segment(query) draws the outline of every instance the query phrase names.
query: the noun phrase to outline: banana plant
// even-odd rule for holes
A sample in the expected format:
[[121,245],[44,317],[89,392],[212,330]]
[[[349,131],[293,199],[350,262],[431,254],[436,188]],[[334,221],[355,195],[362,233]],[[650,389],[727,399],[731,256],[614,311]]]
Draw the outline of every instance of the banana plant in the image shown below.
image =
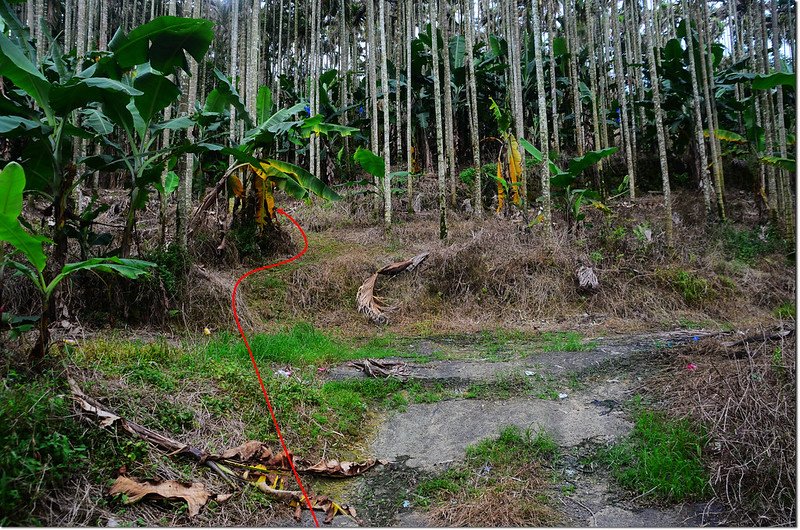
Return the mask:
[[[353,156],[353,160],[365,171],[371,176],[376,178],[379,184],[386,177],[385,168],[385,159],[368,149],[358,147]],[[409,176],[409,172],[405,170],[389,172],[389,179],[404,179]],[[359,183],[369,185],[374,185],[374,181],[366,180]],[[369,193],[380,193],[380,190],[374,189],[370,189]],[[398,188],[393,188],[391,192],[396,193],[402,191]]]
[[[118,274],[126,278],[135,279],[145,274],[154,263],[139,260],[123,259],[115,257],[105,258],[95,258],[65,265],[51,280],[47,281],[43,273],[48,260],[43,250],[43,245],[52,241],[42,236],[29,233],[20,221],[23,203],[23,191],[26,185],[25,171],[17,162],[10,162],[0,173],[0,275],[2,275],[6,266],[13,268],[17,274],[29,279],[40,294],[41,313],[31,318],[16,319],[10,315],[3,315],[3,322],[10,323],[21,320],[25,323],[23,329],[32,329],[30,322],[38,322],[39,336],[31,352],[31,360],[38,361],[43,358],[50,345],[49,322],[49,313],[51,297],[60,283],[73,273],[84,270],[89,270]],[[20,253],[27,263],[13,259]],[[6,244],[10,245],[14,251],[5,253]]]
[[210,92],[200,119],[206,127],[215,127],[217,123],[226,123],[229,118],[228,110],[232,107],[237,108],[237,115],[248,127],[240,144],[228,147],[210,142],[199,143],[194,149],[207,155],[216,152],[230,156],[234,160],[216,186],[202,202],[194,217],[198,218],[199,214],[227,184],[234,198],[234,215],[230,226],[255,223],[261,235],[268,235],[276,222],[275,193],[278,189],[295,199],[307,200],[313,195],[328,200],[339,200],[339,195],[318,178],[300,166],[273,157],[282,153],[279,147],[281,143],[287,142],[298,147],[304,146],[312,134],[328,137],[348,136],[359,129],[325,122],[322,115],[308,116],[307,102],[302,100],[288,108],[277,109],[274,113],[270,89],[263,85],[258,92],[255,116],[251,116],[242,103],[230,80],[217,70],[218,86]]
[[[8,33],[0,31],[0,73],[16,90],[5,90],[5,98],[0,98],[0,137],[25,137],[27,145],[17,156],[29,176],[28,190],[51,202],[54,218],[55,263],[64,264],[66,257],[66,223],[73,216],[68,200],[74,190],[90,173],[78,174],[76,165],[72,160],[73,144],[83,139],[95,139],[117,153],[118,159],[104,155],[86,158],[84,162],[91,169],[126,169],[131,176],[130,201],[120,252],[124,258],[128,255],[137,210],[145,204],[148,190],[159,181],[167,162],[185,149],[185,145],[177,144],[158,151],[153,149],[157,133],[165,129],[187,129],[195,124],[188,118],[180,118],[164,123],[158,123],[160,112],[180,96],[180,90],[167,76],[179,69],[188,70],[186,53],[201,61],[213,39],[212,22],[175,17],[160,17],[126,34],[119,30],[109,44],[109,52],[90,52],[86,58],[78,57],[81,68],[69,68],[54,40],[46,57],[38,58],[27,31],[14,14],[7,0],[0,0],[0,16]],[[115,130],[120,131],[127,145],[116,144],[111,138]]]
[[[503,210],[505,196],[510,193],[513,204],[519,207],[524,203],[519,191],[519,186],[522,175],[522,169],[521,154],[519,150],[519,142],[511,130],[511,118],[509,114],[500,108],[494,99],[490,98],[491,103],[490,108],[493,112],[501,139],[494,139],[500,142],[501,146],[498,153],[496,181],[498,202],[497,207],[497,214]],[[506,153],[508,173],[508,180],[503,177],[503,152]]]
[[[607,157],[612,155],[618,151],[617,146],[598,150],[590,151],[582,156],[571,159],[566,170],[560,168],[549,158],[550,180],[551,190],[561,190],[561,199],[562,205],[567,217],[568,229],[572,234],[585,218],[585,214],[582,210],[583,206],[587,204],[606,213],[610,213],[610,209],[600,201],[601,197],[596,191],[576,186],[578,179],[583,171]],[[519,143],[536,163],[541,163],[544,157],[540,150],[528,141],[520,138]]]

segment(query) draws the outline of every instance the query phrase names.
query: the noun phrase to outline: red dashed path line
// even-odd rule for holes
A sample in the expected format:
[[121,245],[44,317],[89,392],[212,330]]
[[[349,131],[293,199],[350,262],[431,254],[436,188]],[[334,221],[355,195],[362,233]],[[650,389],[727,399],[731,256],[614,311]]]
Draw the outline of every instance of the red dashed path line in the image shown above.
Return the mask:
[[276,211],[290,220],[300,232],[304,241],[304,247],[299,253],[288,259],[251,270],[240,277],[234,285],[232,296],[232,308],[235,321],[248,352],[262,391],[282,448],[288,460],[295,479],[306,501],[316,527],[320,527],[310,499],[304,487],[294,464],[292,456],[287,447],[283,437],[266,389],[250,345],[245,335],[237,312],[236,299],[237,290],[242,281],[249,276],[258,272],[290,263],[304,255],[308,249],[308,239],[305,233],[297,221],[283,210],[279,208]]

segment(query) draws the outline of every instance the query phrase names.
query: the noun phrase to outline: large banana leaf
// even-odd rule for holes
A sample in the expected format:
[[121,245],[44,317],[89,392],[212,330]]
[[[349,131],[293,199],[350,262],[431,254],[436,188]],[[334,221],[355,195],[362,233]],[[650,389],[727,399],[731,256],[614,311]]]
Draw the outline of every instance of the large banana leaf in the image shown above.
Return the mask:
[[785,170],[794,174],[796,170],[796,161],[792,159],[785,158],[773,156],[763,156],[759,160],[767,164],[775,166]]
[[610,147],[605,149],[590,151],[580,157],[574,158],[569,162],[568,173],[569,173],[576,177],[585,169],[597,163],[602,159],[612,155],[618,151],[618,147]]
[[268,120],[270,115],[272,104],[272,97],[271,92],[268,86],[261,86],[258,91],[256,104],[257,114],[257,118],[256,116],[257,123],[262,123]]
[[231,79],[230,79],[223,73],[215,68],[214,75],[221,82],[215,89],[224,100],[225,104],[233,106],[236,110],[237,116],[244,121],[246,128],[253,128],[253,123],[252,118],[249,114]]
[[[543,155],[540,150],[524,138],[521,138],[517,140],[521,146],[530,154],[537,163],[541,163],[543,159]],[[556,175],[563,172],[552,160],[548,158],[549,168],[551,175]]]
[[148,269],[157,265],[154,263],[140,260],[130,259],[125,259],[114,257],[106,258],[94,258],[81,262],[68,264],[62,269],[61,273],[54,278],[47,287],[45,294],[49,295],[58,284],[62,280],[69,274],[82,270],[95,270],[101,272],[111,272],[116,273],[126,278],[135,279],[143,275],[148,273]]
[[18,116],[11,116],[5,115],[0,117],[0,135],[7,137],[12,137],[22,133],[26,133],[38,129],[42,129],[42,122],[31,120]]
[[358,147],[353,158],[366,172],[375,177],[384,178],[385,174],[385,162],[383,158],[373,153],[371,150]]
[[49,115],[51,110],[49,105],[51,84],[32,61],[28,59],[20,48],[9,39],[4,33],[0,32],[0,76],[6,78],[27,94]]
[[22,211],[23,201],[23,192],[26,184],[24,170],[18,163],[11,162],[0,173],[0,242],[6,242],[24,255],[36,268],[41,273],[45,267],[46,259],[42,249],[42,244],[48,240],[43,237],[29,234],[21,225],[18,218]]
[[293,177],[301,187],[318,196],[331,201],[340,200],[340,196],[316,177],[304,169],[300,167],[290,163],[272,159],[268,159],[267,162],[273,167]]
[[170,72],[179,67],[189,74],[190,72],[185,53],[190,54],[198,63],[202,60],[209,48],[214,36],[212,22],[204,19],[195,19],[167,16],[161,16],[133,30],[127,37],[115,38],[109,45],[121,67],[127,69],[149,61],[154,68],[162,72]]
[[115,80],[104,78],[97,78],[81,79],[75,78],[64,85],[57,85],[52,88],[51,95],[51,104],[55,113],[61,116],[65,116],[76,109],[86,107],[89,103],[100,102],[106,115],[111,121],[120,126],[130,126],[132,122],[127,106],[130,102],[132,96],[139,96],[143,94],[140,90]]
[[795,88],[796,84],[796,74],[784,72],[774,72],[770,74],[756,74],[752,81],[752,88],[758,90],[770,90],[780,85],[790,86],[790,87]]
[[142,93],[134,97],[135,105],[144,121],[150,122],[154,116],[180,97],[181,92],[177,85],[165,76],[152,68],[149,64],[141,65],[137,70],[137,75],[132,85]]

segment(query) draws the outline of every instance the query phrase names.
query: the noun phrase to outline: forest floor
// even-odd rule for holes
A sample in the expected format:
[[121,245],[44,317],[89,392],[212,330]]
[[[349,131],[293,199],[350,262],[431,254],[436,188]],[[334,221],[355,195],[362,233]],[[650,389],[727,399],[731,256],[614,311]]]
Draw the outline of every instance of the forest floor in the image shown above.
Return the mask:
[[[662,253],[646,221],[658,201],[647,197],[617,209],[622,213],[548,245],[520,228],[520,221],[453,219],[450,243],[439,243],[432,217],[401,218],[391,234],[371,225],[346,205],[295,209],[295,215],[309,233],[310,249],[301,261],[247,279],[239,311],[289,448],[307,460],[383,461],[360,476],[344,479],[304,478],[313,491],[354,507],[362,523],[371,526],[691,526],[740,523],[719,500],[724,492],[708,487],[711,474],[720,472],[727,441],[703,415],[710,411],[697,398],[741,372],[777,401],[794,394],[794,265],[748,217],[705,238],[691,220],[694,214],[678,211],[677,235],[683,243],[676,254]],[[203,466],[159,450],[114,428],[103,429],[74,407],[65,375],[69,374],[85,392],[113,412],[211,454],[257,439],[277,448],[277,440],[246,350],[230,322],[230,288],[239,273],[272,260],[259,259],[228,271],[224,255],[216,263],[192,264],[188,289],[165,326],[121,326],[125,316],[93,314],[63,330],[60,344],[34,386],[20,369],[5,367],[2,412],[13,427],[3,441],[13,454],[33,450],[42,455],[20,467],[16,460],[0,461],[19,494],[4,493],[3,503],[19,503],[20,511],[1,514],[0,521],[59,526],[286,526],[314,524],[306,511],[298,524],[290,507],[249,487],[222,503],[212,501],[191,519],[183,503],[146,500],[132,505],[107,493],[116,476],[204,483],[214,493],[229,492],[229,486]],[[379,282],[379,293],[396,306],[386,326],[376,326],[355,310],[355,295],[362,282],[380,267],[425,252],[431,253],[419,270]],[[347,363],[362,359],[379,359],[403,369],[402,377],[370,378]],[[601,283],[598,293],[584,293],[575,288],[575,268],[592,264]],[[797,454],[789,416],[775,419],[787,461]],[[744,362],[719,344],[751,336]],[[785,522],[795,516],[776,504],[772,522]],[[353,519],[337,515],[333,526],[355,526]]]

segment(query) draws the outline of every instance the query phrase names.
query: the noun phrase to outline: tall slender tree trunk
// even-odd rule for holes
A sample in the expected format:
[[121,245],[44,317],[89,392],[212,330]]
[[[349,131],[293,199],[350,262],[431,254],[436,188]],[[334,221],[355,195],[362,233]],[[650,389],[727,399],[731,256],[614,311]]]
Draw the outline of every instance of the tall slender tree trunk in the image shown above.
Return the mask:
[[[168,198],[164,193],[160,194],[159,209],[159,219],[160,231],[159,244],[162,248],[166,243],[166,235],[168,219]],[[169,129],[165,129],[162,134],[162,147],[165,148],[170,145],[171,132]],[[175,16],[177,9],[176,0],[170,0],[168,10],[168,16]],[[164,117],[165,121],[169,121],[172,117],[172,105],[167,105],[164,111]],[[167,172],[163,171],[161,178],[162,187],[164,186]],[[169,78],[174,81],[174,75],[170,75]]]
[[542,202],[542,209],[543,223],[547,234],[552,233],[551,212],[550,183],[548,134],[547,111],[545,100],[545,92],[542,55],[542,50],[539,13],[540,0],[533,0],[532,13],[532,37],[534,41],[535,67],[537,82],[537,87],[539,118],[539,128],[542,157],[542,163],[540,171]]
[[390,177],[391,169],[391,145],[389,136],[390,122],[390,105],[391,99],[389,95],[387,60],[388,53],[386,35],[386,19],[385,8],[386,0],[379,0],[379,18],[381,49],[381,88],[383,95],[383,155],[385,162],[385,172],[383,180],[384,208],[384,221],[386,226],[390,228],[392,220],[391,181]]
[[[512,107],[514,114],[515,136],[522,139],[525,135],[525,129],[524,112],[522,90],[521,51],[524,47],[524,38],[520,43],[518,6],[516,0],[510,0],[508,5],[509,9],[509,31],[513,44],[512,65],[514,84]],[[520,195],[522,199],[522,208],[523,216],[527,218],[528,195],[527,190],[527,178],[528,174],[525,159],[525,151],[518,148],[521,163],[520,182]],[[542,127],[547,128],[546,119]],[[537,30],[537,37],[541,35]]]
[[[365,0],[367,8],[367,23],[368,73],[367,80],[369,87],[368,93],[370,97],[371,106],[370,111],[370,121],[371,147],[372,151],[376,153],[380,152],[379,137],[377,86],[376,56],[375,30],[374,25],[375,17],[373,0]],[[375,208],[377,212],[380,208],[381,204],[382,189],[379,177],[375,177],[375,186],[376,190],[375,203]]]
[[475,174],[474,179],[474,207],[473,211],[476,218],[480,219],[483,214],[482,185],[479,133],[479,123],[477,105],[477,87],[473,52],[474,42],[474,26],[473,13],[474,5],[472,0],[465,0],[465,7],[464,11],[466,19],[465,42],[466,51],[468,96],[469,100],[468,108],[470,127],[470,136],[472,152],[473,166]]
[[[556,66],[554,43],[556,29],[555,20],[557,16],[557,9],[559,4],[559,0],[551,0],[548,12],[547,23],[548,23],[549,57],[550,95],[552,125],[553,135],[552,147],[557,156],[560,154],[560,139],[558,105]],[[531,36],[535,37],[533,31]]]
[[634,152],[635,147],[633,141],[632,128],[630,125],[628,111],[628,94],[626,72],[622,62],[623,50],[623,41],[622,34],[619,27],[619,19],[615,8],[612,14],[612,28],[615,38],[614,62],[615,78],[616,85],[621,108],[621,126],[623,146],[628,174],[629,184],[629,195],[631,199],[635,198],[635,180]]
[[[778,185],[782,192],[784,199],[783,221],[786,233],[793,241],[794,237],[794,207],[792,201],[791,189],[789,185],[789,176],[784,170],[779,170],[779,178]],[[780,156],[786,159],[787,155],[787,141],[783,89],[779,84],[776,90],[777,121],[776,125]],[[781,58],[781,51],[782,34],[779,21],[777,0],[772,0],[771,5],[773,61],[775,70],[780,73],[783,69]]]
[[568,0],[565,6],[565,15],[567,26],[568,49],[571,51],[569,60],[570,80],[571,89],[573,97],[573,106],[574,126],[577,150],[580,157],[585,153],[585,139],[582,120],[582,105],[579,88],[579,80],[577,60],[579,45],[576,26],[577,10],[574,4]]
[[652,16],[653,10],[646,5],[656,0],[645,0],[645,8],[646,14],[645,18],[646,26],[645,36],[647,51],[648,69],[649,69],[656,128],[665,208],[665,233],[667,247],[673,248],[673,229],[671,195],[668,166],[666,143],[660,92],[660,82],[657,72],[655,54],[654,50],[655,46],[653,36],[658,29]]
[[446,186],[443,133],[442,128],[443,118],[442,114],[440,70],[439,66],[438,33],[438,13],[436,0],[429,0],[429,12],[431,24],[431,39],[434,91],[435,126],[437,142],[438,199],[440,216],[440,239],[447,239],[447,219]]
[[725,210],[724,205],[720,146],[717,138],[711,95],[713,93],[710,80],[713,76],[713,72],[709,70],[713,65],[709,56],[712,56],[711,47],[705,45],[704,15],[701,11],[697,19],[698,41],[700,48],[702,87],[706,109],[707,126],[709,133],[709,143],[711,150],[714,174],[714,185],[717,202],[717,213],[720,221],[725,221]]
[[687,49],[689,57],[690,72],[693,96],[692,103],[694,118],[694,123],[697,147],[700,159],[700,183],[703,193],[707,216],[711,216],[713,212],[711,200],[712,188],[711,179],[708,170],[708,160],[705,147],[702,119],[700,96],[697,78],[697,74],[696,63],[694,54],[693,35],[690,22],[690,14],[686,0],[682,0],[682,6],[686,35]]
[[454,141],[453,120],[452,89],[449,47],[449,9],[448,0],[440,0],[441,28],[443,39],[442,59],[443,65],[443,81],[445,130],[444,134],[447,162],[447,176],[450,186],[449,202],[451,206],[455,208],[456,204],[456,167]]
[[407,209],[409,213],[414,213],[413,202],[413,156],[412,133],[413,129],[412,116],[412,60],[413,18],[414,4],[412,0],[406,0],[406,39],[405,43],[406,65],[406,157],[408,177],[407,178],[407,188],[408,204]]
[[[192,206],[192,194],[195,159],[194,154],[188,153],[185,158],[184,178],[180,183],[178,193],[178,227],[176,237],[179,246],[182,250],[187,248],[188,226],[189,213]],[[191,116],[194,112],[198,89],[198,64],[194,59],[190,59],[190,74],[187,98],[187,114]],[[202,0],[193,0],[193,5],[191,13],[192,18],[200,19]],[[190,143],[194,142],[194,127],[190,127],[187,131],[187,139]]]

